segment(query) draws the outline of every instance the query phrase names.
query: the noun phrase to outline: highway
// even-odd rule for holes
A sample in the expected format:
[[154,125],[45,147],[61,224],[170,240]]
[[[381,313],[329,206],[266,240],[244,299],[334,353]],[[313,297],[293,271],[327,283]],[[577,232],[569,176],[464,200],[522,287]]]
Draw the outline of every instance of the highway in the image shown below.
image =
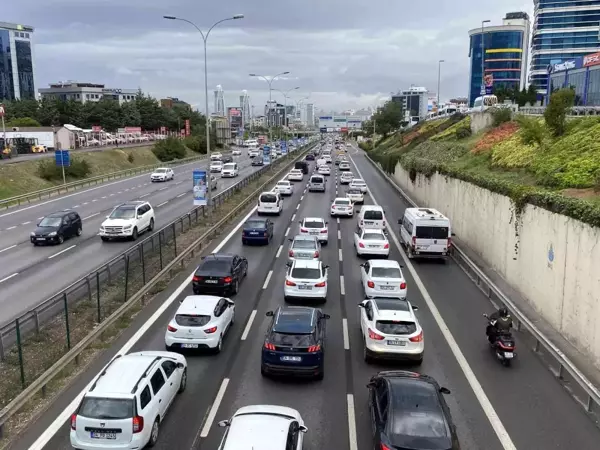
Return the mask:
[[[236,322],[225,340],[223,352],[218,355],[188,354],[188,383],[186,391],[178,397],[162,423],[158,449],[217,449],[223,432],[215,423],[228,418],[241,406],[262,403],[290,406],[300,411],[308,427],[304,448],[308,450],[337,449],[364,450],[373,448],[366,385],[371,375],[380,370],[412,367],[408,365],[381,363],[369,365],[363,361],[363,349],[358,322],[358,303],[364,299],[359,276],[359,260],[355,255],[352,238],[356,219],[329,219],[329,245],[323,248],[322,260],[330,266],[328,300],[322,307],[332,318],[328,321],[324,381],[295,382],[263,378],[260,373],[260,353],[268,321],[264,313],[283,304],[283,284],[288,241],[297,231],[299,219],[305,216],[328,217],[330,204],[335,195],[337,173],[335,169],[329,179],[326,193],[307,193],[304,183],[296,183],[294,196],[286,200],[283,214],[275,219],[275,238],[268,247],[244,247],[236,230],[219,245],[220,251],[241,254],[249,259],[249,276],[243,281],[241,294],[236,295]],[[598,448],[600,432],[532,351],[519,345],[519,335],[516,331],[518,357],[511,368],[502,367],[489,351],[485,336],[485,322],[481,315],[492,310],[491,304],[453,261],[445,265],[435,262],[411,263],[404,259],[392,236],[398,237],[396,222],[407,205],[361,154],[352,150],[353,172],[365,179],[370,189],[365,203],[381,203],[391,224],[391,257],[405,266],[409,300],[420,308],[417,314],[424,330],[425,356],[419,371],[430,375],[453,393],[446,397],[458,431],[462,450],[590,450]],[[13,449],[70,449],[68,419],[76,402],[64,408],[97,373],[90,371],[33,425]],[[165,312],[148,320],[142,327],[146,332],[137,334],[126,345],[131,351],[164,350],[164,331],[181,299],[191,294],[190,277],[161,304]],[[336,188],[342,194],[344,186]]]
[[[14,319],[78,279],[119,254],[136,243],[129,241],[102,242],[97,235],[100,225],[115,206],[126,201],[142,199],[150,202],[155,210],[156,220],[155,231],[193,208],[191,197],[191,174],[194,168],[207,168],[206,160],[175,166],[175,180],[162,183],[151,183],[148,173],[103,184],[0,213],[0,324]],[[40,246],[34,247],[29,240],[29,234],[44,215],[64,209],[75,209],[83,219],[83,236],[67,239],[62,245]],[[251,166],[247,156],[236,156],[235,160],[240,163],[240,175],[236,178],[218,180],[217,192],[225,189],[257,169]],[[146,238],[145,233],[140,239]]]

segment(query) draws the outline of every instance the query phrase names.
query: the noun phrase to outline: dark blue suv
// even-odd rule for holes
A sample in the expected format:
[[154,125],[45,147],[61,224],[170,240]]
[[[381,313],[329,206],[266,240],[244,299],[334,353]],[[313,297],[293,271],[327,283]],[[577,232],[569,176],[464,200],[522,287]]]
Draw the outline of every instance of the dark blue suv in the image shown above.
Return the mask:
[[266,376],[272,374],[306,376],[322,380],[324,376],[324,351],[326,332],[326,320],[331,317],[317,308],[294,306],[279,307],[275,312],[269,310],[266,315],[273,318],[267,331],[262,351],[261,364],[261,375]]
[[269,243],[273,236],[274,230],[274,224],[269,218],[253,217],[245,222],[242,232],[242,241],[243,245],[246,245],[254,243],[269,244]]

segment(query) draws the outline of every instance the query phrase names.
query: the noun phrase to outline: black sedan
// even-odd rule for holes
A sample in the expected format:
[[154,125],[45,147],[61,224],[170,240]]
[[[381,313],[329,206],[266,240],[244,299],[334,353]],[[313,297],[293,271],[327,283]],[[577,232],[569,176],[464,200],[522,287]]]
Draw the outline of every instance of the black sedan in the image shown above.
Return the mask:
[[229,163],[233,162],[233,157],[228,155],[224,156],[222,156],[221,160],[223,164]]
[[264,164],[264,160],[262,155],[253,157],[251,165],[254,166],[263,166]]
[[448,389],[440,386],[432,377],[408,371],[383,371],[372,377],[368,385],[369,393],[369,404],[375,447],[382,450],[413,449],[460,450],[459,442],[449,409],[443,396],[451,393]]
[[244,223],[242,231],[242,244],[245,245],[253,243],[269,244],[269,243],[273,236],[274,228],[273,222],[269,218],[256,217],[252,217]]
[[310,153],[306,155],[305,160],[308,161],[314,161],[315,159],[315,155],[311,153]]
[[238,255],[230,254],[215,254],[204,257],[195,272],[192,281],[194,294],[199,295],[221,295],[225,296],[237,294],[242,280],[247,274],[248,268],[248,262],[246,258]]
[[75,236],[81,236],[82,232],[82,220],[78,213],[74,211],[60,211],[48,215],[41,219],[36,228],[30,235],[30,240],[33,245],[48,244],[62,244],[65,239]]

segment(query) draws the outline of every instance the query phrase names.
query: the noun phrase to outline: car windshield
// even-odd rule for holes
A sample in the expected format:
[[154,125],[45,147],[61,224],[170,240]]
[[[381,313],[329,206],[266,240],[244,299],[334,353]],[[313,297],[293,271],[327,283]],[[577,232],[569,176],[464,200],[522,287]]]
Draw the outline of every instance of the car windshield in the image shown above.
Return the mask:
[[348,194],[355,195],[362,195],[360,191],[361,190],[355,189],[350,189],[349,191],[348,189]]
[[335,205],[347,206],[351,205],[351,202],[348,200],[336,200],[335,203]]
[[364,220],[383,220],[383,214],[381,211],[375,210],[366,210],[364,214]]
[[283,181],[281,181],[276,184],[279,186],[289,186],[289,182]]
[[78,411],[78,415],[89,418],[105,420],[112,420],[132,418],[134,409],[133,400],[129,399],[105,398],[89,397],[85,396]]
[[246,228],[261,228],[261,229],[266,227],[266,222],[263,220],[248,220],[246,223]]
[[300,268],[296,267],[292,269],[291,274],[292,277],[298,279],[319,279],[321,276],[321,270],[317,268]]
[[220,260],[216,259],[210,259],[204,260],[199,269],[200,271],[204,271],[220,273],[230,273],[231,265],[229,261]]
[[315,241],[311,240],[299,239],[300,240],[295,240],[292,245],[292,248],[297,249],[316,249],[316,245]]
[[135,217],[135,208],[118,208],[113,211],[109,217],[112,219],[130,219]]
[[42,227],[56,227],[60,225],[62,221],[62,218],[58,217],[45,217],[40,221],[39,226]]
[[235,168],[235,164],[225,164],[223,167],[224,170],[234,170]]
[[386,239],[385,238],[382,234],[376,233],[364,233],[362,239],[365,240],[383,241]]
[[166,169],[158,169],[154,172],[157,173],[164,173],[168,170]]
[[184,314],[177,314],[175,317],[175,321],[178,325],[186,327],[198,327],[206,325],[211,319],[211,316],[204,315]]
[[365,185],[365,182],[361,180],[356,180],[355,178],[352,182],[353,184],[358,185]]
[[376,328],[380,331],[386,334],[398,335],[409,334],[415,333],[417,328],[415,322],[403,321],[382,321],[376,321]]
[[262,196],[261,194],[260,200],[261,202],[270,203],[276,203],[277,201],[277,196],[273,194],[263,194]]
[[381,278],[394,278],[398,279],[403,277],[402,276],[400,269],[393,267],[372,267],[372,277]]
[[270,339],[271,343],[278,346],[306,347],[317,344],[315,338],[313,334],[292,334],[277,332],[272,332]]
[[448,239],[449,232],[447,227],[425,226],[417,226],[415,233],[416,237],[420,239]]

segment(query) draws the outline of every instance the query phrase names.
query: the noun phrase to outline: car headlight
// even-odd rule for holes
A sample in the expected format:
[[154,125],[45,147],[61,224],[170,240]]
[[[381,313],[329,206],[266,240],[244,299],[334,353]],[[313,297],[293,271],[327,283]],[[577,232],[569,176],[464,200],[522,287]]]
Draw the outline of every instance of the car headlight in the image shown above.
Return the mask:
[[32,236],[35,236],[35,232],[31,232],[30,235],[30,236],[34,237]]
[[58,235],[57,234],[57,232],[51,232],[47,235],[51,237]]
[[132,225],[126,225],[122,228],[125,230],[131,229],[132,227]]

